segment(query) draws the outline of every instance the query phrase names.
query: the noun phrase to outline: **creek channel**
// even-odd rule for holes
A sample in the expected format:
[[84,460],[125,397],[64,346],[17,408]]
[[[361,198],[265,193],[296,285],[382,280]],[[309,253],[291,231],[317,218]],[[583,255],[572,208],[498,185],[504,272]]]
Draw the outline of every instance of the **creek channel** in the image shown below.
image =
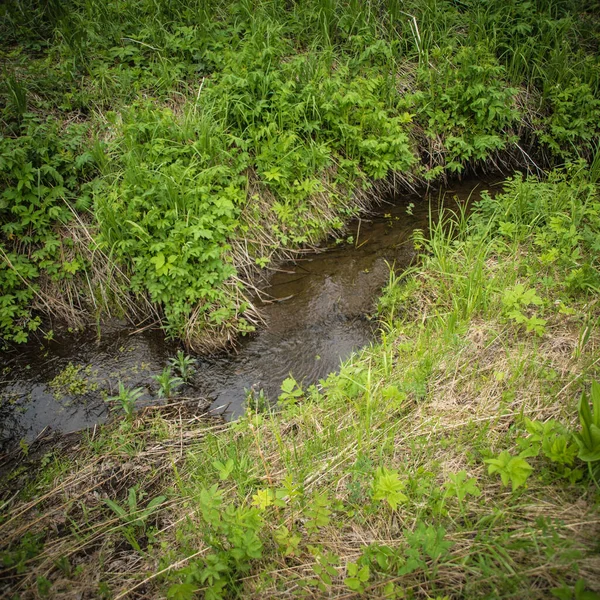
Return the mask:
[[[314,383],[339,369],[340,362],[376,339],[377,321],[373,318],[379,293],[388,280],[392,264],[397,273],[412,263],[416,255],[410,239],[415,229],[427,231],[431,217],[436,218],[441,203],[450,208],[477,199],[487,183],[470,180],[440,192],[390,198],[374,209],[374,214],[348,224],[344,243],[333,243],[323,251],[304,256],[295,262],[280,265],[265,291],[266,302],[257,302],[266,324],[255,334],[241,339],[236,353],[197,357],[196,370],[190,383],[181,394],[203,400],[232,419],[243,412],[246,390],[262,388],[270,399],[277,399],[282,381],[290,375],[305,385]],[[157,331],[132,334],[132,330],[118,324],[104,328],[99,339],[93,329],[47,341],[32,343],[0,355],[0,452],[22,440],[28,443],[49,431],[72,432],[104,422],[109,414],[106,397],[114,394],[119,379],[127,387],[142,387],[145,391],[138,406],[156,404],[156,383],[151,377],[160,373],[178,349]]]

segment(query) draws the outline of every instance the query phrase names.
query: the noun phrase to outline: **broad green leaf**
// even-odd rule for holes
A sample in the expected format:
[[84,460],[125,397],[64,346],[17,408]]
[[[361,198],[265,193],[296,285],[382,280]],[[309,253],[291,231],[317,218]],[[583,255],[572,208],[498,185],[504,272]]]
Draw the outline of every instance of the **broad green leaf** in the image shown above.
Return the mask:
[[194,600],[196,588],[193,584],[187,583],[172,584],[167,591],[166,595],[168,600]]
[[116,515],[124,519],[128,517],[128,513],[118,504],[112,500],[110,499],[104,499],[105,504],[114,511]]
[[525,459],[519,456],[513,457],[505,450],[495,459],[488,459],[483,462],[489,465],[488,470],[489,474],[497,473],[500,475],[503,485],[507,485],[511,482],[513,491],[524,484],[531,473],[533,469]]
[[155,266],[157,273],[161,270],[165,263],[165,258],[164,254],[160,253],[150,259],[150,260]]
[[146,508],[146,511],[151,511],[158,507],[161,504],[166,500],[166,496],[158,496],[149,502]]
[[405,483],[400,480],[397,472],[389,470],[384,467],[379,467],[376,472],[373,484],[373,500],[377,501],[381,501],[385,500],[394,511],[400,503],[408,501],[407,496],[400,491],[405,487]]

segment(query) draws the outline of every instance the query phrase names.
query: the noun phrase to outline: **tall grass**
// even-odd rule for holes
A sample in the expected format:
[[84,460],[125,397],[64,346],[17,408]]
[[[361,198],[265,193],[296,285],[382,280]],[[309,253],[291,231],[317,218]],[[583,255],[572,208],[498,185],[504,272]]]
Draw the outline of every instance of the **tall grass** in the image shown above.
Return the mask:
[[[188,248],[198,253],[198,240],[172,239],[174,228],[154,219],[153,205],[160,206],[192,235],[218,240],[218,268],[206,272],[217,290],[179,298],[177,324],[167,323],[169,330],[181,333],[185,313],[224,323],[233,312],[226,274],[238,268],[247,282],[280,253],[321,240],[359,210],[374,191],[414,185],[479,168],[545,167],[581,156],[591,160],[600,122],[599,67],[592,16],[572,1],[457,3],[444,0],[393,0],[225,1],[73,0],[68,11],[55,2],[40,5],[26,0],[2,6],[7,76],[2,84],[4,128],[10,141],[19,139],[30,123],[39,125],[47,116],[66,132],[61,123],[74,119],[88,122],[90,143],[74,160],[95,162],[101,172],[77,206],[95,206],[91,220],[99,242],[134,283],[130,292],[162,305],[164,288],[191,289],[170,279],[188,270]],[[213,220],[190,233],[203,219],[189,189],[215,194],[216,187],[225,190],[236,198],[232,218]],[[21,170],[15,165],[6,181],[18,187]],[[22,256],[39,256],[26,240]],[[146,204],[145,210],[130,210],[124,220],[121,210]],[[224,212],[229,215],[229,200],[222,200]],[[220,295],[228,308],[218,308]],[[119,199],[130,197],[127,207]]]

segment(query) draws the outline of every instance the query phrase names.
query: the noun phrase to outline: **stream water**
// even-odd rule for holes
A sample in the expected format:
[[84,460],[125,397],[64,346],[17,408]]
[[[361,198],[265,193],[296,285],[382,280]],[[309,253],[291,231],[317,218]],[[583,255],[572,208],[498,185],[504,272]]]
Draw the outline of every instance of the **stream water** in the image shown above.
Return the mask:
[[[242,339],[237,353],[198,358],[192,382],[185,390],[185,396],[206,398],[214,409],[224,410],[231,418],[242,412],[247,388],[263,389],[269,398],[276,399],[283,379],[291,375],[305,384],[315,383],[334,370],[356,350],[370,343],[376,334],[376,321],[371,320],[379,292],[389,278],[389,265],[394,264],[397,271],[407,267],[414,260],[414,250],[410,241],[414,229],[428,229],[430,213],[435,217],[442,197],[446,207],[476,197],[486,184],[470,181],[431,195],[392,198],[381,204],[372,217],[355,221],[348,226],[346,243],[334,243],[325,251],[306,256],[295,263],[282,265],[272,277],[266,292],[272,299],[259,304],[266,326],[250,337]],[[143,387],[147,392],[139,401],[140,406],[156,403],[154,375],[159,374],[177,349],[156,331],[134,334],[121,324],[105,327],[100,338],[91,330],[50,341],[32,343],[0,356],[0,450],[20,440],[30,441],[48,430],[70,432],[103,422],[109,414],[104,397],[113,393],[118,379],[129,387]]]

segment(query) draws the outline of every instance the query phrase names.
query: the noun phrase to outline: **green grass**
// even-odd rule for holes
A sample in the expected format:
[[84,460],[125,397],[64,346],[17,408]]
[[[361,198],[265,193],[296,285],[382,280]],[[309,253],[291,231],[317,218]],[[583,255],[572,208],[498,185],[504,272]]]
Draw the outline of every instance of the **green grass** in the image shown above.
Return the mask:
[[[59,470],[53,483],[46,474],[3,510],[6,574],[16,593],[29,589],[43,576],[52,593],[66,590],[123,597],[129,592],[176,598],[299,597],[464,598],[574,598],[600,592],[598,525],[600,495],[598,465],[578,459],[578,400],[600,378],[597,245],[600,238],[600,200],[585,163],[579,162],[543,181],[517,176],[505,182],[501,193],[483,196],[470,215],[446,213],[445,226],[433,227],[429,240],[417,235],[422,260],[409,272],[391,276],[380,302],[381,341],[353,356],[339,372],[307,390],[285,381],[279,409],[248,413],[231,424],[200,424],[186,413],[151,412],[104,429],[71,458],[72,471]],[[144,523],[138,530],[118,519],[102,499],[108,498],[123,506],[134,485]],[[70,526],[58,532],[51,527],[59,506]],[[165,495],[165,503],[143,512],[150,500]],[[125,554],[136,558],[118,569],[113,566]],[[78,567],[66,578],[64,560]],[[132,549],[131,531],[139,533]],[[77,482],[90,481],[86,492]]]
[[76,326],[115,315],[136,322],[160,322],[168,334],[199,350],[225,345],[257,323],[249,292],[256,278],[286,253],[317,244],[391,187],[419,185],[478,170],[537,172],[561,164],[541,180],[517,175],[505,182],[502,194],[484,195],[470,213],[449,213],[415,239],[421,261],[406,273],[393,273],[380,301],[381,341],[353,357],[334,375],[307,390],[286,379],[277,410],[250,411],[234,424],[201,421],[185,402],[138,412],[49,453],[22,445],[22,465],[6,475],[0,511],[2,592],[11,597],[191,597],[590,598],[600,592],[598,467],[580,447],[580,429],[590,419],[580,402],[583,391],[597,397],[598,363],[600,204],[598,197],[600,98],[597,2],[494,0],[489,2],[316,0],[308,2],[179,0],[174,2],[73,0],[70,4],[15,2],[0,7],[4,76],[0,85],[0,334],[5,343],[23,342],[35,331],[51,336],[45,315]]
[[122,315],[137,323],[159,320],[168,334],[199,350],[225,345],[257,323],[248,290],[269,265],[300,246],[316,245],[392,185],[414,186],[469,170],[526,168],[536,170],[580,156],[592,157],[600,120],[598,32],[596,4],[565,1],[458,3],[439,0],[384,1],[234,2],[180,0],[175,2],[73,0],[70,4],[14,2],[1,7],[1,50],[6,73],[0,88],[2,131],[0,135],[1,195],[0,334],[6,342],[23,342],[34,330],[49,333],[45,315],[74,326]]

